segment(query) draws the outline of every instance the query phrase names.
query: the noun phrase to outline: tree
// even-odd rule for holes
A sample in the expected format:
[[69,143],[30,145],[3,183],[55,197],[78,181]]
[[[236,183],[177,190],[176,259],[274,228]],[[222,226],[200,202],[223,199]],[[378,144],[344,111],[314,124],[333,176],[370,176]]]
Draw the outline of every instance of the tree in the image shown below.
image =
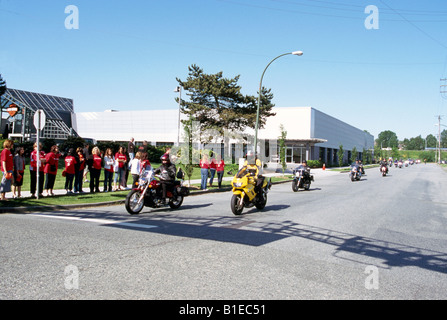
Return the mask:
[[342,167],[343,166],[344,152],[343,145],[340,145],[339,148],[338,152],[337,152],[339,167]]
[[419,136],[410,138],[410,139],[405,138],[403,142],[404,148],[406,150],[424,150],[425,148],[425,140],[423,140],[420,134]]
[[441,133],[441,148],[447,148],[447,131],[445,128]]
[[[210,138],[204,134],[206,130],[214,130],[223,136],[226,130],[231,131],[237,130],[242,131],[248,127],[255,128],[257,104],[257,100],[256,96],[244,95],[241,92],[241,87],[237,84],[240,76],[229,79],[223,77],[223,73],[219,72],[215,74],[206,74],[201,68],[196,65],[188,66],[189,74],[186,81],[176,79],[181,87],[187,91],[190,101],[180,100],[181,112],[189,116],[187,118],[200,122],[201,142],[208,142]],[[260,128],[264,125],[267,117],[274,115],[271,111],[274,105],[271,102],[273,95],[269,90],[262,88],[262,96],[260,110]],[[176,98],[177,103],[180,98]]]
[[388,130],[380,132],[377,139],[376,138],[376,143],[378,147],[383,148],[389,148],[398,147],[398,143],[399,145],[397,134],[389,130]]
[[428,134],[430,135],[427,135],[426,140],[426,147],[429,148],[436,148],[437,146],[437,141],[436,137],[432,134]]
[[3,79],[0,73],[0,98],[6,93],[7,87],[6,83]]
[[352,151],[351,152],[351,162],[356,162],[354,161],[358,160],[358,152],[356,148],[357,147],[353,147]]

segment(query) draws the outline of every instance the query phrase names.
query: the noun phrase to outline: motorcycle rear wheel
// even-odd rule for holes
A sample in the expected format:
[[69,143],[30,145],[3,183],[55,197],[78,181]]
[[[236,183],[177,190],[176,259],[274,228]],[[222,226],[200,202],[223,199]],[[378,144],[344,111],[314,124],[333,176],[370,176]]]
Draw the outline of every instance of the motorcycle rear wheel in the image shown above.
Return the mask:
[[141,190],[132,190],[126,197],[125,203],[125,207],[128,213],[132,215],[135,215],[140,213],[144,206],[144,198],[138,205],[138,201],[139,199],[141,194]]
[[233,195],[231,201],[231,209],[234,215],[241,215],[244,207],[243,201],[241,206],[240,204],[241,202],[241,196],[239,195]]
[[175,198],[172,198],[169,202],[169,207],[170,205],[171,209],[178,209],[182,204],[184,197],[179,195]]
[[262,210],[266,206],[267,200],[267,194],[264,193],[262,196],[263,197],[262,201],[258,202],[255,203],[255,205],[258,210]]

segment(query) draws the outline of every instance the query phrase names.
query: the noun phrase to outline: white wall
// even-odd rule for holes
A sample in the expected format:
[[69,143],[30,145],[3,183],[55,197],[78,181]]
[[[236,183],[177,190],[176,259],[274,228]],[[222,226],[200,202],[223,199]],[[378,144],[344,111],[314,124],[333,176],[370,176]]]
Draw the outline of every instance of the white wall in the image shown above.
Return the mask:
[[293,140],[296,139],[310,139],[311,138],[311,107],[275,107],[273,110],[277,116],[269,117],[264,128],[258,131],[258,135],[259,139],[277,139],[280,135],[280,125],[282,124],[287,132],[287,139]]
[[344,150],[352,150],[353,146],[360,152],[364,149],[372,149],[374,146],[374,136],[363,131],[315,109],[312,109],[312,136],[315,138],[322,138],[327,140],[327,142],[316,145],[320,147],[338,149],[341,144]]

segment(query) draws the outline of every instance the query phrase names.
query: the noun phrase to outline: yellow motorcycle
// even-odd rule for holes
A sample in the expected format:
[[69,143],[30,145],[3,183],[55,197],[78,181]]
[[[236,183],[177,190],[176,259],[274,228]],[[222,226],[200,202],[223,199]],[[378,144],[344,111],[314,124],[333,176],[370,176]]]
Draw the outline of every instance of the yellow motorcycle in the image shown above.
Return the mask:
[[235,176],[232,181],[233,191],[233,195],[231,201],[231,206],[232,212],[236,215],[241,215],[244,208],[245,207],[249,208],[255,206],[258,210],[262,210],[265,206],[267,202],[267,194],[271,186],[271,179],[267,180],[261,175],[258,176],[256,170],[252,170],[244,166]]

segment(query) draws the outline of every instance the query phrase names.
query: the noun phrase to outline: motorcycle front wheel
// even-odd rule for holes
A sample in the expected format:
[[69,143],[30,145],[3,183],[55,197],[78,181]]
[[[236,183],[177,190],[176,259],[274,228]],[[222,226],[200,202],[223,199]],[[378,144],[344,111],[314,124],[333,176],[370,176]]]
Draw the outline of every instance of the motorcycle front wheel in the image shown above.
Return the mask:
[[292,190],[295,192],[299,191],[298,190],[298,182],[296,179],[292,181]]
[[138,201],[140,197],[142,191],[138,190],[132,190],[126,197],[125,203],[125,207],[128,213],[132,215],[135,215],[140,213],[144,206],[144,198],[139,204]]
[[231,201],[231,209],[234,215],[241,215],[244,207],[243,200],[241,205],[241,196],[239,195],[233,195]]

